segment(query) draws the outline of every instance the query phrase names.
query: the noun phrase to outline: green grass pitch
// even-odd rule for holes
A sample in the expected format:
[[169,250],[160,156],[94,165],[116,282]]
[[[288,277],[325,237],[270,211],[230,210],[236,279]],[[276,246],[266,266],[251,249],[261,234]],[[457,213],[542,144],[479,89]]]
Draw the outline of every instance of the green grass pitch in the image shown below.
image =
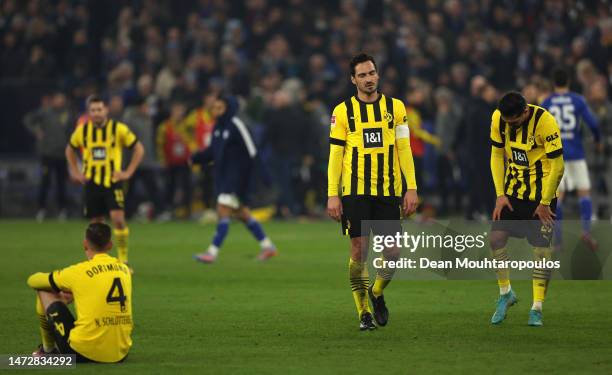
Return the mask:
[[[385,293],[391,315],[388,326],[372,332],[360,332],[347,278],[348,242],[339,235],[338,226],[330,222],[312,223],[269,223],[264,226],[279,248],[282,255],[263,264],[254,261],[259,247],[242,225],[233,224],[217,264],[209,265],[197,264],[190,256],[208,245],[214,226],[175,222],[160,224],[131,224],[130,260],[135,269],[133,300],[135,327],[133,335],[134,346],[126,362],[118,365],[80,365],[70,373],[179,374],[189,373],[242,374],[362,374],[382,371],[394,374],[442,374],[612,373],[612,281],[553,281],[545,304],[543,328],[530,328],[526,324],[531,298],[531,284],[528,280],[512,283],[521,302],[510,310],[508,319],[498,328],[489,324],[497,292],[495,281],[394,281]],[[0,273],[0,354],[29,354],[40,342],[34,308],[34,293],[24,284],[28,275],[36,271],[48,271],[84,259],[81,244],[85,221],[39,224],[29,221],[0,221],[0,240],[2,252],[2,269]]]

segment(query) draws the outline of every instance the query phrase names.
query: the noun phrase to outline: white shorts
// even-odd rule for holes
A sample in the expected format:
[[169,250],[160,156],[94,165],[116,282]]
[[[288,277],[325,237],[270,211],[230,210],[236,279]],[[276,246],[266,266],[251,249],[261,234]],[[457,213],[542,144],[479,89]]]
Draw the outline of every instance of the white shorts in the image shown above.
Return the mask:
[[241,204],[239,199],[237,195],[235,194],[225,193],[221,193],[223,194],[219,194],[217,199],[217,203],[222,205],[227,206],[233,209],[237,209],[239,208]]
[[591,185],[586,160],[582,159],[578,160],[565,161],[565,167],[564,174],[560,183],[559,190],[562,192],[569,192],[575,190],[591,190]]

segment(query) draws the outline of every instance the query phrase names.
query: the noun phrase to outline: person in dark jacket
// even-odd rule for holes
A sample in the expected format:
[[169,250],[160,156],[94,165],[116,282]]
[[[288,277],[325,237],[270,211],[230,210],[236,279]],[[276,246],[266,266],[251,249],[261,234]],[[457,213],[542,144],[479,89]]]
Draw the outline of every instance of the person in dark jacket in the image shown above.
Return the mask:
[[26,128],[36,137],[38,150],[41,162],[42,177],[38,193],[38,211],[36,217],[37,221],[44,221],[46,214],[47,196],[51,186],[52,176],[56,181],[56,202],[59,213],[58,218],[62,220],[66,219],[66,207],[67,201],[66,196],[67,166],[64,154],[64,149],[69,137],[72,125],[74,120],[68,106],[66,97],[62,92],[58,91],[52,95],[48,106],[44,105],[37,110],[25,116],[24,121]]
[[217,208],[218,222],[215,234],[206,252],[193,255],[195,259],[204,263],[212,263],[216,260],[220,248],[229,230],[230,218],[233,213],[244,223],[253,235],[260,242],[261,251],[257,259],[266,260],[273,256],[277,255],[277,250],[273,243],[266,235],[261,225],[251,214],[248,204],[248,196],[252,175],[261,160],[249,131],[245,124],[236,115],[239,107],[236,97],[218,98],[214,103],[211,113],[216,122],[214,129],[210,146],[204,150],[192,156],[191,162],[203,165],[213,162],[215,193],[217,197]]
[[466,108],[460,139],[465,139],[463,154],[468,166],[468,176],[469,206],[466,218],[470,220],[480,218],[488,217],[493,211],[495,199],[495,192],[490,182],[491,178],[490,169],[490,144],[490,134],[491,114],[495,109],[498,93],[490,83],[486,83],[475,91]]

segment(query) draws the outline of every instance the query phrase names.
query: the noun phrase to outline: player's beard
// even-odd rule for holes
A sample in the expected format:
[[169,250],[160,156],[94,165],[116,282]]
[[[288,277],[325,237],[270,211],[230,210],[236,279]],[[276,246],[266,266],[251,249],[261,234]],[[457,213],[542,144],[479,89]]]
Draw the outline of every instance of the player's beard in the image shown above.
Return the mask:
[[371,95],[377,91],[377,84],[374,84],[371,86],[364,85],[362,89],[363,92],[368,95]]
[[94,119],[92,119],[93,124],[98,127],[102,126],[106,123],[106,119],[104,118],[103,118],[98,121],[97,121]]

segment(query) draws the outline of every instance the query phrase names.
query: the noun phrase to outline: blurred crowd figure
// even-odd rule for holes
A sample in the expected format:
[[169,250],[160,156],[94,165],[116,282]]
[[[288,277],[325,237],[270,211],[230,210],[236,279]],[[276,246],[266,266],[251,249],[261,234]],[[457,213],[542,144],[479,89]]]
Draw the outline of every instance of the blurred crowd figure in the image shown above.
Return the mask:
[[362,50],[376,57],[381,77],[381,92],[405,100],[424,216],[459,214],[475,219],[490,215],[494,198],[489,168],[489,119],[500,93],[512,89],[522,90],[530,103],[537,104],[552,91],[548,74],[557,64],[574,68],[573,90],[583,94],[598,118],[607,146],[603,154],[588,155],[601,214],[610,216],[608,191],[612,188],[609,168],[612,140],[612,107],[610,96],[612,81],[612,4],[606,1],[544,1],[434,0],[420,1],[336,0],[249,0],[242,2],[211,0],[176,2],[165,0],[114,1],[6,0],[0,4],[0,82],[19,81],[25,86],[43,87],[54,95],[32,95],[31,111],[23,120],[38,142],[43,174],[38,202],[43,216],[52,173],[57,181],[57,206],[66,207],[64,192],[65,168],[51,144],[61,142],[83,110],[84,97],[98,91],[108,97],[111,115],[132,127],[147,149],[147,158],[130,185],[128,213],[135,212],[138,202],[151,201],[156,216],[190,215],[196,200],[203,208],[212,206],[210,171],[196,170],[186,163],[191,153],[205,148],[214,125],[207,112],[211,98],[224,93],[241,97],[241,115],[251,129],[275,182],[273,191],[262,191],[255,203],[275,206],[277,216],[318,215],[325,200],[326,166],[330,109],[354,91],[349,79],[348,60]]
[[66,198],[67,166],[64,151],[73,127],[74,119],[67,105],[66,96],[60,91],[47,96],[43,96],[40,108],[26,115],[23,121],[28,130],[32,133],[37,141],[37,151],[40,158],[41,174],[41,181],[39,187],[37,203],[38,209],[36,216],[37,220],[42,221],[46,217],[47,199],[53,178],[56,184],[56,202],[59,212],[58,217],[62,220],[66,218]]

